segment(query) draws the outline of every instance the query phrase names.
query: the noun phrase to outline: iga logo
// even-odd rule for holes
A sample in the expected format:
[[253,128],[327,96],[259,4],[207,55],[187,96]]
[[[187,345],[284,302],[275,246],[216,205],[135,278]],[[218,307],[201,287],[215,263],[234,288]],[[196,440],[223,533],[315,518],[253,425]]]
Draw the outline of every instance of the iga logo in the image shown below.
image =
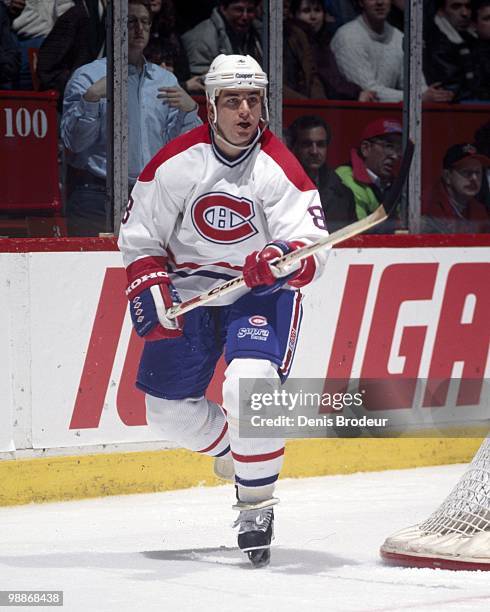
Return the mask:
[[268,324],[266,317],[259,315],[255,315],[249,318],[249,322],[251,325],[258,326],[264,326]]
[[196,200],[192,205],[191,213],[194,226],[200,235],[211,242],[223,244],[231,244],[240,242],[253,236],[259,232],[251,221],[255,215],[253,202],[245,198],[236,197],[222,192],[214,192],[205,194]]

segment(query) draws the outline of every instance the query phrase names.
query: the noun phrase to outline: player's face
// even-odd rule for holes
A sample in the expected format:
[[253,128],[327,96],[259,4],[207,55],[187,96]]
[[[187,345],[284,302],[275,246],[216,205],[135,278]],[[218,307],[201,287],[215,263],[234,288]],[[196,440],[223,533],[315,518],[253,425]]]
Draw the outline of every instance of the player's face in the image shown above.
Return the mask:
[[302,0],[299,10],[295,15],[296,18],[312,27],[315,32],[319,32],[323,25],[325,16],[323,8],[319,1],[311,0]]
[[443,10],[445,15],[453,27],[458,30],[463,30],[469,27],[471,19],[471,0],[446,0]]
[[136,4],[128,4],[128,48],[130,52],[141,51],[141,54],[149,42],[151,23],[151,16],[145,6]]
[[389,14],[391,7],[391,0],[361,0],[360,4],[369,22],[384,22]]
[[444,175],[447,184],[453,191],[456,196],[464,199],[468,199],[476,196],[479,192],[481,188],[483,173],[482,164],[477,160],[468,160],[449,170],[445,170]]
[[249,30],[256,15],[256,6],[254,2],[238,0],[238,1],[230,3],[227,7],[221,6],[220,11],[232,29],[239,33],[245,33]]
[[323,127],[319,126],[310,129],[300,130],[297,140],[294,147],[294,153],[302,165],[308,173],[316,173],[320,167],[325,164],[327,151],[327,134]]
[[260,93],[255,90],[240,90],[224,90],[219,94],[216,104],[218,116],[217,121],[218,129],[226,139],[233,144],[239,146],[248,144],[256,134],[262,111],[262,99]]
[[391,179],[394,175],[397,164],[402,152],[401,134],[390,134],[381,137],[363,141],[361,144],[361,149],[367,168],[383,180]]
[[477,13],[476,28],[479,38],[483,40],[490,40],[490,6],[486,6],[480,9],[479,9]]

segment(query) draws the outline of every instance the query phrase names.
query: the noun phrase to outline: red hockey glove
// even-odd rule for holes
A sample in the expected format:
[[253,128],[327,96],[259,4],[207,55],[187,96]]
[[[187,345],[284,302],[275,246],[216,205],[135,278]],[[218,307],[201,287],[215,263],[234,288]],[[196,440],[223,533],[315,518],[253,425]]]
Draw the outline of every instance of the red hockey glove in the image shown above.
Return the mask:
[[166,258],[149,256],[135,261],[127,269],[127,273],[129,285],[126,292],[129,301],[132,320],[136,333],[147,341],[153,341],[178,337],[182,335],[183,317],[175,319],[170,319],[166,316],[166,312],[172,305],[181,301],[175,288],[172,284],[166,270]]
[[245,262],[243,269],[243,274],[246,285],[252,289],[252,293],[256,295],[267,295],[273,293],[278,290],[286,283],[295,288],[299,288],[309,283],[314,277],[316,266],[313,256],[310,256],[301,262],[300,268],[285,276],[278,278],[275,276],[270,264],[280,257],[305,245],[299,241],[286,242],[284,241],[275,241],[268,244],[260,251],[255,251],[247,256]]

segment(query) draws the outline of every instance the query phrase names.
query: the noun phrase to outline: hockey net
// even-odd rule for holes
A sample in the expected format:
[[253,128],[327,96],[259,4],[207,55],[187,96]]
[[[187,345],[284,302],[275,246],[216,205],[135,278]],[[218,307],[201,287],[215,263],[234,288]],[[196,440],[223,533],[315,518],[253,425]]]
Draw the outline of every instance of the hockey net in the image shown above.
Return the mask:
[[433,567],[460,570],[490,570],[490,435],[484,441],[463,475],[449,495],[435,512],[426,520],[418,525],[406,528],[387,538],[380,550],[381,556],[388,562],[415,567]]

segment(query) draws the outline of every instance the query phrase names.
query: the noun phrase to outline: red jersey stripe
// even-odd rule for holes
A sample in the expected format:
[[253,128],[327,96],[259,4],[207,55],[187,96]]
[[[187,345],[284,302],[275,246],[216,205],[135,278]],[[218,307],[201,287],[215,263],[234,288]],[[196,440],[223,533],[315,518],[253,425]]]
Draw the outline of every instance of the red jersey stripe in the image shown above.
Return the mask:
[[176,269],[186,268],[194,269],[205,268],[209,266],[215,266],[222,267],[233,270],[241,272],[243,269],[243,267],[230,264],[226,262],[217,262],[202,264],[197,264],[194,262],[187,262],[177,263],[174,255],[171,250],[167,247],[167,252],[172,265]]
[[193,129],[179,136],[171,141],[160,150],[147,165],[143,170],[138,178],[139,182],[149,182],[153,180],[157,170],[164,162],[177,155],[198,144],[211,144],[208,124],[204,124]]
[[202,450],[196,451],[201,453],[205,453],[210,451],[217,446],[220,441],[222,440],[228,429],[228,425],[226,422],[221,433],[219,436],[212,444]]
[[262,151],[274,160],[282,169],[288,178],[295,186],[298,190],[303,191],[315,190],[316,187],[292,152],[269,130],[266,130],[261,140],[261,147]]
[[291,338],[294,332],[295,336],[294,341],[294,346],[295,346],[297,339],[298,332],[297,328],[300,314],[301,310],[301,305],[302,297],[300,293],[296,293],[295,306],[292,323],[289,334],[288,339],[287,346],[287,350],[282,366],[281,365],[280,370],[284,375],[288,372],[294,352],[294,347],[293,350],[290,346]]

